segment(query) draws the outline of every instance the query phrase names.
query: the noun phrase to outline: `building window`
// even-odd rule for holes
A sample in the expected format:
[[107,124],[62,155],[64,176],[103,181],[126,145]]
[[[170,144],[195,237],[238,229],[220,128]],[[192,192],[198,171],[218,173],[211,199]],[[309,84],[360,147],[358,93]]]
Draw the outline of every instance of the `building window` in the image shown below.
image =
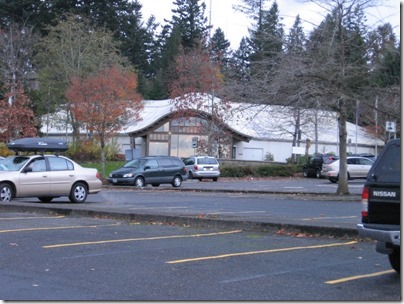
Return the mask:
[[149,142],[149,151],[148,155],[152,156],[155,155],[160,155],[167,156],[169,155],[168,142]]

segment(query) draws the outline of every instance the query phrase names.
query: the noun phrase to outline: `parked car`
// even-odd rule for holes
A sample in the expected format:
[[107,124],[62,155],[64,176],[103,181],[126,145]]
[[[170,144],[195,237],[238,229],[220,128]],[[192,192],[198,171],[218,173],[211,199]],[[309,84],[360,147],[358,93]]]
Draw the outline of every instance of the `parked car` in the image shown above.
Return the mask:
[[362,153],[358,154],[351,154],[347,156],[359,156],[368,158],[372,160],[373,161],[375,161],[375,156],[373,154],[365,153]]
[[46,150],[55,152],[67,150],[67,144],[62,146],[52,146],[54,140],[48,141],[42,138],[24,138],[8,144],[8,148],[17,152],[24,151],[40,152],[42,154],[9,156],[0,162],[0,201],[7,202],[14,198],[31,197],[37,197],[40,201],[48,203],[57,197],[64,196],[68,196],[71,202],[76,203],[84,203],[88,194],[94,194],[102,191],[102,182],[97,169],[91,168],[85,168],[66,157],[57,155],[43,154]]
[[396,272],[400,273],[401,223],[401,162],[401,141],[399,138],[389,141],[369,171],[362,193],[361,201],[362,203],[362,223],[357,225],[358,233],[360,237],[376,240],[376,251],[380,253],[388,255],[391,266]]
[[[351,157],[347,157],[347,170],[348,180],[359,179],[366,179],[368,173],[370,169],[374,162],[370,159],[365,157],[353,157],[349,156]],[[332,162],[327,164],[323,164],[322,170],[322,174],[329,179],[332,183],[336,183],[339,178],[339,172],[340,160],[336,160]]]
[[192,156],[184,159],[184,164],[185,164],[189,179],[197,179],[200,181],[203,179],[211,179],[216,182],[220,176],[220,167],[219,163],[215,157],[211,156]]
[[172,184],[173,187],[180,187],[183,181],[187,180],[187,174],[184,163],[178,157],[164,156],[150,156],[146,157],[137,158],[127,163],[122,167],[114,171],[109,174],[108,182],[113,185],[133,185],[137,187],[143,187],[149,184],[157,188],[161,184]]
[[339,157],[334,155],[312,155],[314,156],[310,156],[306,164],[303,165],[303,173],[304,177],[313,177],[320,178],[322,177],[321,173],[323,164],[327,164],[339,159]]

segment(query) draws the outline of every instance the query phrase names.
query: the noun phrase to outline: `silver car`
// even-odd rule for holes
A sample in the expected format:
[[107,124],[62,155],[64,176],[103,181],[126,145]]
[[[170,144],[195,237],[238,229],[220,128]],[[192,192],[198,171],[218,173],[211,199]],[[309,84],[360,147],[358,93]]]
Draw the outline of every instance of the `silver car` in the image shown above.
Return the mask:
[[[347,157],[347,170],[348,180],[357,179],[366,179],[368,173],[370,169],[374,162],[374,161],[368,158],[364,157]],[[330,163],[323,164],[322,169],[322,175],[329,179],[332,183],[336,183],[339,178],[339,172],[340,160],[336,160]]]
[[8,157],[0,162],[0,201],[7,202],[14,198],[29,197],[37,197],[40,201],[48,203],[54,198],[67,195],[72,203],[81,203],[85,202],[87,195],[97,193],[102,190],[102,182],[97,169],[91,168],[85,168],[66,157],[54,155],[16,155]]
[[216,182],[220,176],[220,168],[219,163],[215,157],[211,156],[192,156],[184,159],[184,163],[186,167],[189,179],[197,179],[200,181],[203,179],[211,179]]

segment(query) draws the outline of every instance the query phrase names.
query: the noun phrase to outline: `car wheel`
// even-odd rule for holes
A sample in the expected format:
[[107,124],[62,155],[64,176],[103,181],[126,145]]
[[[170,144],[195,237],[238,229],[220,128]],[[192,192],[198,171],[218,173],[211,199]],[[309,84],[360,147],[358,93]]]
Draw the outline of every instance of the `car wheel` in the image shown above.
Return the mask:
[[193,179],[194,178],[193,175],[192,171],[189,171],[188,175],[189,179]]
[[38,197],[39,200],[43,203],[50,203],[53,199],[53,197]]
[[179,176],[175,176],[172,182],[172,186],[175,187],[180,187],[182,183],[182,178]]
[[14,196],[13,190],[11,186],[9,184],[5,183],[1,183],[0,186],[0,201],[3,202],[8,202],[12,200]]
[[145,182],[143,178],[144,177],[136,177],[134,181],[134,185],[139,188],[141,188],[145,186]]
[[392,268],[398,273],[400,273],[400,249],[398,248],[399,249],[394,249],[393,253],[388,255],[389,257],[389,261],[391,265]]
[[303,174],[304,177],[307,178],[309,177],[309,174],[308,169],[304,169]]
[[202,178],[198,178],[199,181],[202,181]]
[[335,183],[337,183],[338,179],[339,178],[331,177],[329,178],[330,182]]
[[152,184],[153,187],[159,187],[161,185],[159,184]]
[[318,169],[316,171],[316,178],[320,179],[321,177],[321,171],[322,170]]
[[218,181],[218,178],[216,177],[214,178],[213,179],[214,182]]
[[86,186],[84,183],[78,182],[79,183],[75,183],[72,188],[70,193],[69,198],[72,203],[84,203],[87,197],[88,191]]

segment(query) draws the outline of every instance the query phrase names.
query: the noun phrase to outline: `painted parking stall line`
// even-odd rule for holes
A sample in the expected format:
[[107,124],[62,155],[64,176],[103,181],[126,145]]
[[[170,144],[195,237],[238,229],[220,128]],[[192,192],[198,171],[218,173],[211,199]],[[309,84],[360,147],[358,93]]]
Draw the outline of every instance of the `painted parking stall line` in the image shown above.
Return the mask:
[[358,243],[357,241],[351,241],[344,243],[338,243],[318,245],[308,246],[303,246],[283,248],[263,250],[246,252],[242,252],[225,254],[213,256],[209,256],[192,258],[179,260],[167,261],[166,264],[177,264],[182,263],[202,261],[206,260],[221,259],[225,258],[242,256],[251,255],[282,252],[300,250],[315,249],[332,247],[341,246],[347,246]]
[[66,247],[80,246],[89,245],[95,245],[113,243],[129,242],[144,241],[164,240],[167,239],[191,238],[205,237],[223,235],[233,234],[242,232],[242,230],[234,230],[232,231],[219,232],[211,233],[199,234],[183,235],[161,236],[142,238],[134,238],[120,239],[110,240],[90,241],[86,242],[68,243],[63,244],[47,245],[41,247],[47,249]]

